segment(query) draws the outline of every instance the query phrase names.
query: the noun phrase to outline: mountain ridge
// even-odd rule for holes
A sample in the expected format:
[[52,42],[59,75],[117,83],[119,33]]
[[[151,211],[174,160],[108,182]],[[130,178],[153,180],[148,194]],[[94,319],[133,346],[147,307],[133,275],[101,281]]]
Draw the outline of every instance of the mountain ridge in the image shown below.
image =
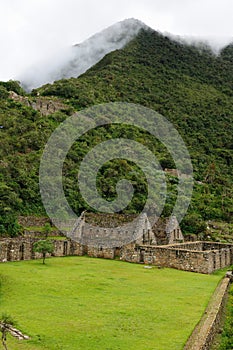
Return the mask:
[[[49,61],[39,65],[30,68],[19,77],[23,87],[28,91],[48,83],[52,83],[57,80],[65,78],[77,77],[84,73],[102,59],[107,54],[118,49],[121,49],[137,36],[138,32],[142,29],[158,33],[175,41],[184,45],[195,46],[201,50],[216,51],[211,48],[211,44],[207,40],[203,41],[196,38],[187,38],[167,33],[161,33],[151,28],[144,23],[137,19],[131,18],[116,23],[93,35],[81,43],[69,48],[64,48],[64,52],[59,53],[61,57],[56,56]],[[221,49],[217,52],[220,53]]]

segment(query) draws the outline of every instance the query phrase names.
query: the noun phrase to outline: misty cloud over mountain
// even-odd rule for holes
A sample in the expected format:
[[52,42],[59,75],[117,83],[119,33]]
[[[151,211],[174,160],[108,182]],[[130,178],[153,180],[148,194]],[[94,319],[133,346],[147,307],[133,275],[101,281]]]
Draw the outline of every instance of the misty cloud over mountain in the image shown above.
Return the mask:
[[47,83],[52,83],[53,81],[65,78],[77,77],[83,73],[99,61],[107,54],[112,51],[122,48],[136,36],[141,28],[148,28],[145,24],[135,19],[128,19],[121,22],[119,22],[100,32],[91,37],[82,43],[69,48],[64,49],[61,53],[47,61],[29,69],[18,78],[22,83],[26,90],[31,90]]
[[[22,84],[25,89],[29,91],[48,83],[52,83],[63,78],[77,77],[84,73],[103,58],[107,54],[112,51],[122,48],[134,38],[142,28],[152,30],[142,22],[132,18],[117,23],[94,35],[82,43],[63,49],[62,52],[58,52],[56,56],[41,62],[36,65],[31,67],[17,78]],[[163,33],[175,41],[182,42],[183,44],[194,45],[201,48],[208,47],[212,49],[213,53],[218,54],[220,50],[232,40],[226,38],[219,41],[214,38],[209,38],[203,39],[192,37],[181,37],[167,33]]]

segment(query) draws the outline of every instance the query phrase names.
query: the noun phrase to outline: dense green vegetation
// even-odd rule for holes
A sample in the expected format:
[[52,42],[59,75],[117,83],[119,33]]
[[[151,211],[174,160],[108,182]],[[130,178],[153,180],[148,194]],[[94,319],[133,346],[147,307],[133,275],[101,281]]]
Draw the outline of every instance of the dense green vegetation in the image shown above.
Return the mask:
[[[191,156],[194,169],[195,184],[193,196],[189,211],[182,224],[185,233],[204,233],[207,220],[231,222],[233,215],[232,183],[233,161],[233,125],[232,121],[233,107],[232,80],[233,82],[232,44],[225,48],[219,56],[215,56],[209,49],[181,44],[152,31],[143,31],[124,48],[108,54],[100,62],[78,78],[65,79],[42,87],[34,91],[28,96],[31,100],[38,95],[52,98],[57,97],[67,104],[78,110],[100,103],[117,101],[137,103],[153,109],[172,121],[185,141]],[[0,231],[4,233],[9,232],[14,235],[18,228],[15,220],[18,214],[45,214],[40,199],[38,181],[39,162],[43,147],[51,133],[67,116],[62,110],[45,117],[31,108],[8,98],[8,93],[11,89],[19,94],[24,94],[16,82],[0,83],[0,105],[1,161],[0,196],[1,200],[0,217]],[[134,128],[121,128],[115,125],[107,128],[98,128],[88,133],[78,142],[74,144],[67,157],[64,167],[64,188],[70,205],[78,213],[85,209],[92,210],[84,201],[77,189],[76,179],[79,164],[87,152],[95,145],[102,141],[121,136],[132,138],[148,147],[155,154],[163,168],[173,168],[174,164],[166,149],[149,135]],[[112,161],[104,165],[98,175],[97,183],[104,198],[111,201],[116,195],[116,182],[124,177],[130,180],[134,185],[135,193],[133,200],[125,210],[126,213],[135,213],[141,210],[147,194],[145,177],[138,167],[122,159]],[[163,215],[170,215],[177,195],[177,178],[166,175],[168,193]]]
[[0,264],[1,298],[1,311],[10,313],[17,322],[18,327],[23,333],[29,335],[31,339],[27,341],[19,341],[9,336],[8,341],[9,349],[37,350],[41,349],[56,350],[54,349],[71,350],[81,349],[88,350],[118,349],[125,350],[181,350],[190,334],[204,311],[209,299],[221,277],[222,273],[211,275],[204,275],[169,269],[145,269],[142,265],[132,264],[111,260],[106,260],[83,257],[50,258],[44,266],[40,260],[24,261],[4,264]]
[[213,345],[213,350],[232,350],[233,346],[233,287],[231,284],[230,290],[228,294],[228,299],[226,307],[225,316],[225,322],[222,331],[223,332],[216,337],[214,347]]

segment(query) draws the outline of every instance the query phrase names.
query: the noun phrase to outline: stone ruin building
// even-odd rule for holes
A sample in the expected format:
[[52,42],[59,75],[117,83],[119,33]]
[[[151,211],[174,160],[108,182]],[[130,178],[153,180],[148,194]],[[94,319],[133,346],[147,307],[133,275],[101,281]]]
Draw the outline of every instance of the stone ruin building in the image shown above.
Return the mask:
[[[151,221],[144,213],[138,217],[130,217],[118,215],[114,215],[83,213],[77,221],[71,223],[70,228],[66,228],[64,240],[53,240],[54,246],[54,251],[53,256],[80,256],[87,255],[93,257],[112,259],[117,259],[128,262],[174,268],[182,270],[204,273],[211,273],[216,270],[233,264],[233,244],[229,244],[209,242],[184,242],[184,238],[176,218],[166,219],[159,218],[155,224],[151,226]],[[36,259],[41,257],[41,254],[33,252],[33,244],[40,238],[35,238],[31,233],[19,238],[11,239],[4,239],[0,240],[0,261],[12,261]]]
[[179,243],[184,242],[184,238],[177,220],[175,217],[169,218],[157,218],[153,220],[144,213],[139,216],[133,215],[129,215],[125,216],[112,214],[112,215],[101,214],[83,213],[74,225],[72,222],[71,228],[65,232],[65,235],[76,241],[78,241],[85,246],[89,246],[106,248],[108,247],[117,248],[121,248],[129,243],[134,242],[135,244],[160,245]]

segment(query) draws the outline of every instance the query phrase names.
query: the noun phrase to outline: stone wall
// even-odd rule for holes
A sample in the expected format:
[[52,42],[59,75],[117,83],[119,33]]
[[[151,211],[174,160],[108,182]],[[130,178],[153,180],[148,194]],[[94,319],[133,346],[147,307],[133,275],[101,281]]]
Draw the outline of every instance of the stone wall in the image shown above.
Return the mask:
[[167,245],[168,248],[185,249],[193,251],[202,251],[204,250],[203,241],[197,241],[193,242],[189,242],[173,244]]
[[45,225],[45,224],[50,222],[50,219],[46,217],[42,217],[28,216],[19,216],[18,219],[18,223],[23,226],[26,227],[31,227],[36,226],[41,227]]
[[169,267],[187,271],[190,271],[209,274],[216,270],[229,266],[233,263],[233,245],[227,244],[218,244],[206,242],[193,242],[191,243],[186,243],[161,246],[132,245],[128,245],[122,248],[121,259],[129,262],[150,264],[165,267]]
[[209,350],[213,343],[215,337],[219,329],[221,322],[223,311],[230,282],[230,279],[226,276],[220,283],[216,289],[200,321],[195,328],[188,340],[183,350]]
[[[133,242],[121,248],[111,248],[82,245],[75,241],[67,239],[65,240],[52,240],[54,247],[54,252],[52,256],[60,257],[73,255],[78,256],[87,255],[92,257],[112,259],[118,256],[121,260],[130,262],[157,265],[157,266],[174,268],[182,270],[208,274],[216,270],[233,264],[233,245],[227,244],[219,244],[207,242],[197,242],[159,246],[138,245]],[[16,239],[6,239],[0,241],[0,261],[12,261],[27,260],[41,258],[41,254],[33,253],[33,244],[39,239],[33,238],[20,238]]]
[[43,115],[46,116],[55,112],[61,110],[69,111],[69,106],[66,105],[62,103],[59,99],[53,98],[52,99],[47,97],[39,96],[31,98],[30,99],[26,96],[21,96],[14,92],[15,91],[10,91],[9,96],[12,99],[17,102],[19,102],[38,111]]
[[[48,254],[48,256],[62,257],[63,256],[82,256],[86,254],[92,257],[114,259],[116,255],[118,255],[121,253],[115,248],[98,248],[94,247],[81,245],[77,242],[68,239],[66,240],[52,240],[54,246],[54,250],[53,254]],[[0,261],[11,261],[28,260],[40,258],[43,256],[38,253],[33,252],[33,244],[40,239],[32,238],[22,238],[20,239],[6,239],[0,241]]]
[[190,251],[184,249],[168,248],[165,246],[153,247],[149,247],[141,246],[132,251],[126,250],[124,247],[123,251],[122,260],[130,262],[150,264],[159,266],[164,267],[176,268],[177,269],[202,273],[210,273],[213,271],[211,258],[210,253],[211,252]]
[[100,258],[110,259],[114,259],[115,257],[115,249],[113,248],[100,248],[94,247],[88,246],[90,247],[86,247],[86,251],[88,256]]
[[[30,238],[31,239],[24,238],[19,239],[8,239],[0,241],[0,261],[11,261],[28,260],[40,258],[43,256],[38,253],[33,252],[33,244],[40,239],[36,239]],[[84,255],[84,248],[76,242],[68,240],[52,240],[54,247],[54,252],[52,255],[53,256],[59,257],[71,255]],[[48,256],[51,256],[49,253]]]
[[40,228],[43,228],[45,224],[49,223],[51,226],[51,231],[49,232],[49,236],[61,236],[61,232],[53,226],[49,218],[45,217],[25,216],[19,216],[18,219],[18,223],[23,226],[24,230],[24,235],[27,237],[38,237],[42,235],[43,235],[43,233]]
[[183,249],[170,248],[168,249],[160,247],[156,250],[155,257],[155,264],[158,265],[174,268],[182,270],[195,272],[202,273],[210,273],[213,271],[211,258],[209,252],[195,251],[191,251]]

